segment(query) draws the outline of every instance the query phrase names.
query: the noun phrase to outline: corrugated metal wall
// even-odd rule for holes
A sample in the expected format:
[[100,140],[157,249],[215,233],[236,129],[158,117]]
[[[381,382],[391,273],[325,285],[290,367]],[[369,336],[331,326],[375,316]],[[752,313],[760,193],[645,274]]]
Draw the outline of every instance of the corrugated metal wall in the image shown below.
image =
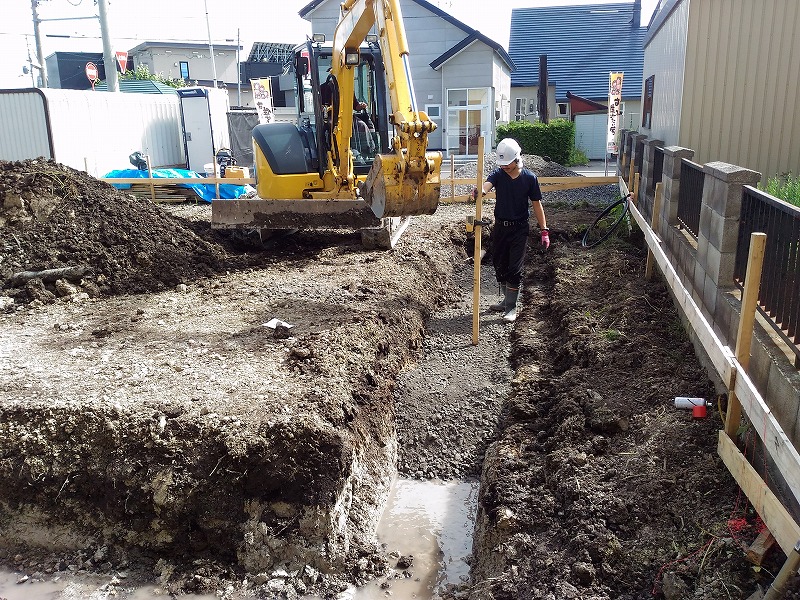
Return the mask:
[[[643,78],[647,78],[654,75],[654,91],[651,130],[640,129],[652,138],[664,140],[666,145],[678,145],[682,108],[684,64],[686,59],[687,32],[689,13],[689,0],[683,0],[669,15],[664,23],[645,49]],[[641,124],[641,118],[637,123],[633,123],[631,129],[639,129]]]
[[41,157],[52,158],[52,150],[50,143],[49,125],[46,116],[44,97],[34,89],[21,89],[17,90],[0,90],[0,160],[16,160]]
[[128,156],[137,150],[150,155],[153,167],[186,165],[182,136],[179,101],[175,95],[128,94],[56,89],[0,90],[0,158],[7,160],[19,160],[44,156],[80,170],[86,170],[94,176],[102,176],[111,170],[131,168]]
[[765,178],[786,172],[800,173],[800,117],[797,113],[797,99],[800,94],[800,69],[796,66],[800,50],[800,2],[792,0],[697,0],[683,3],[690,5],[684,98],[680,132],[680,145],[696,150],[695,159],[701,162],[720,160],[761,172]]

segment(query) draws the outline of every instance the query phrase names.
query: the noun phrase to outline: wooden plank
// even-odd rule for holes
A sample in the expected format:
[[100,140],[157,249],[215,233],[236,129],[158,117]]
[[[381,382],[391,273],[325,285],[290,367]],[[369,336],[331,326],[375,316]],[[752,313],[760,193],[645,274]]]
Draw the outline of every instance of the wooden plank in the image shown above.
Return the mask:
[[[540,185],[555,184],[580,184],[585,187],[601,185],[605,185],[617,183],[617,176],[576,176],[574,177],[542,177],[538,178]],[[450,179],[441,179],[441,184],[468,185],[474,185],[474,178],[452,178]]]
[[754,541],[748,548],[746,554],[746,559],[753,564],[760,566],[761,565],[766,554],[772,547],[776,543],[776,539],[768,529],[764,529],[759,534]]
[[761,439],[767,451],[796,499],[800,502],[800,455],[757,390],[747,374],[737,362],[737,367],[734,391],[755,432]]
[[151,180],[153,185],[198,184],[216,184],[216,183],[237,185],[256,184],[255,178],[218,178],[214,177],[182,178],[105,178],[100,179],[111,184],[127,184],[142,183],[150,185]]
[[[767,451],[797,500],[800,501],[800,455],[791,442],[755,387],[744,369],[735,358],[731,350],[720,341],[681,282],[674,268],[667,258],[659,242],[638,209],[631,203],[628,208],[641,230],[667,283],[673,291],[673,295],[685,314],[694,332],[722,380],[736,395],[755,432],[761,437]],[[791,541],[792,546],[800,536]]]
[[[755,232],[750,236],[750,246],[745,277],[745,283],[742,298],[740,319],[738,327],[735,354],[737,360],[744,370],[748,370],[750,359],[750,351],[759,293],[766,242],[766,234]],[[724,429],[731,438],[735,438],[741,422],[741,407],[740,402],[735,393],[729,394],[728,407]]]
[[791,553],[795,545],[800,538],[800,527],[795,521],[729,437],[724,432],[720,430],[718,441],[718,453],[736,481],[748,498],[769,530],[774,536],[781,548],[787,556]]

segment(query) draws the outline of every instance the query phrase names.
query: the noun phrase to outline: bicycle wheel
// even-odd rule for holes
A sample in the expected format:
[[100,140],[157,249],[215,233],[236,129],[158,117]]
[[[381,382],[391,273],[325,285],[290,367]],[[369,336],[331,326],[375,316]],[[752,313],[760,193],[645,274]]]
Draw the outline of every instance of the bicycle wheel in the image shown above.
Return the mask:
[[610,237],[622,221],[626,218],[628,211],[628,196],[619,199],[604,209],[584,233],[582,240],[582,246],[588,248],[595,247]]

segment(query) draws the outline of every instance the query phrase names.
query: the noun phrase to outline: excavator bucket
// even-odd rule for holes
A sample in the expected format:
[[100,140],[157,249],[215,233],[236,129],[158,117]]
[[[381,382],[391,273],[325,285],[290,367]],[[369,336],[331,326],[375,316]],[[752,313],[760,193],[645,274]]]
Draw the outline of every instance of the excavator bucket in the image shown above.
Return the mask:
[[377,218],[392,217],[400,217],[435,213],[440,197],[440,182],[441,154],[437,152],[428,152],[424,163],[417,168],[408,163],[404,163],[398,156],[391,154],[380,154],[376,156],[362,191],[363,197]]

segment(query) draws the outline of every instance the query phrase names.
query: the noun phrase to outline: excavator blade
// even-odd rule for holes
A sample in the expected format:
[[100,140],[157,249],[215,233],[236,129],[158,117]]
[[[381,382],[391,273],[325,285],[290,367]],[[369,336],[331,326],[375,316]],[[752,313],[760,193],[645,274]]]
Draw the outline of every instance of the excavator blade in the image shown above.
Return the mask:
[[396,155],[388,154],[377,155],[362,190],[362,195],[377,218],[433,214],[438,206],[440,195],[440,179],[441,153],[426,153],[426,164],[424,169],[402,171],[401,161]]

